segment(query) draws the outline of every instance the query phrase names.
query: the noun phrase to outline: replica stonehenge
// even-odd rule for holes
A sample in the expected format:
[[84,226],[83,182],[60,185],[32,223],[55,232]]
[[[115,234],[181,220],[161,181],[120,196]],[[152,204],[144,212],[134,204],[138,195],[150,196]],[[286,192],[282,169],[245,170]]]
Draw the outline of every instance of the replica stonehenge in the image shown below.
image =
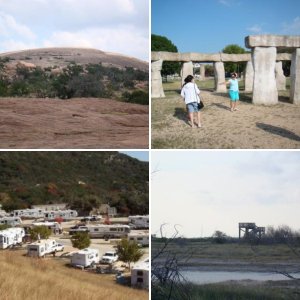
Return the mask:
[[[278,103],[278,90],[284,90],[287,82],[282,69],[282,61],[291,61],[291,69],[290,76],[291,80],[290,95],[290,101],[295,104],[300,104],[300,36],[261,35],[246,36],[245,41],[246,47],[251,49],[251,53],[243,54],[233,54],[217,53],[213,54],[193,53],[151,52],[151,58],[152,62],[151,69],[152,80],[151,81],[151,90],[153,98],[165,97],[162,84],[161,72],[163,61],[171,61],[182,62],[181,76],[182,80],[189,74],[193,74],[193,62],[209,62],[214,64],[215,82],[215,88],[216,92],[226,92],[224,62],[247,62],[245,73],[245,91],[253,92],[252,101],[255,104],[261,104],[270,105]],[[283,50],[287,49],[293,53],[277,53],[277,49]],[[204,75],[204,65],[200,70],[201,77]]]

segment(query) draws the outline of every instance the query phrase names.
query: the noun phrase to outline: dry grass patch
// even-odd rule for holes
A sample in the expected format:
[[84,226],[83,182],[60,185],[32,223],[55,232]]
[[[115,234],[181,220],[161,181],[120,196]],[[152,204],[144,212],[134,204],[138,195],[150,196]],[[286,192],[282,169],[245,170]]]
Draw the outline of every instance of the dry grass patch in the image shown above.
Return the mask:
[[127,287],[116,284],[113,275],[99,275],[67,267],[64,262],[50,258],[44,259],[34,259],[22,256],[23,251],[4,251],[0,253],[0,263],[1,267],[0,280],[1,299],[6,300],[24,300],[28,299],[33,300],[37,299],[62,300],[79,300],[83,299],[87,300],[102,299],[148,299],[148,292]]

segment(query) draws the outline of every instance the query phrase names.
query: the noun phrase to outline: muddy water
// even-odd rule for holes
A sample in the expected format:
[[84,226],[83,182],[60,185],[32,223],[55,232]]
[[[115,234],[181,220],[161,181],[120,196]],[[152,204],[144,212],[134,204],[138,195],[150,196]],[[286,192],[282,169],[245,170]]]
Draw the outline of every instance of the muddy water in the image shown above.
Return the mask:
[[[289,278],[281,274],[272,273],[268,272],[238,272],[236,271],[232,272],[220,271],[182,271],[181,273],[185,279],[191,282],[198,284],[213,283],[217,283],[232,280],[249,280],[266,281],[271,280],[275,281],[278,280],[289,280]],[[300,278],[300,273],[296,274],[292,272],[293,277]]]

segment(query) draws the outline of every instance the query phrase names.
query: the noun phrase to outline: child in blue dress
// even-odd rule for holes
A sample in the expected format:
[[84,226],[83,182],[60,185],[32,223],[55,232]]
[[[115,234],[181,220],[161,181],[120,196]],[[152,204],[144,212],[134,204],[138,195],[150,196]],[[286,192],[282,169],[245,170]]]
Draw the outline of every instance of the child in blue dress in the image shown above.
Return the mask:
[[230,104],[230,108],[231,112],[236,111],[238,110],[236,106],[237,106],[237,102],[239,99],[239,87],[237,77],[237,73],[232,73],[231,79],[228,80],[227,84],[231,85],[229,87]]

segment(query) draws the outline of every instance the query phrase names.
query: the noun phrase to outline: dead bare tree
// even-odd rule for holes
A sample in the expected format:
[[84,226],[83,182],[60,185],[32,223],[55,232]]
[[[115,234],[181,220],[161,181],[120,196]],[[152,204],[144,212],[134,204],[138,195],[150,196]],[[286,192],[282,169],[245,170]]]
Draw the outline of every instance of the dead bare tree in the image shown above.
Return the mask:
[[152,299],[183,299],[190,299],[189,290],[189,284],[182,275],[179,266],[179,262],[185,263],[189,260],[193,253],[186,253],[182,255],[172,252],[170,245],[175,242],[178,237],[179,232],[177,228],[178,224],[174,226],[174,231],[173,235],[169,238],[165,237],[163,232],[164,228],[167,224],[162,224],[160,228],[160,238],[165,239],[162,245],[156,249],[152,249],[152,255],[151,266],[152,270],[151,274],[152,294]]

